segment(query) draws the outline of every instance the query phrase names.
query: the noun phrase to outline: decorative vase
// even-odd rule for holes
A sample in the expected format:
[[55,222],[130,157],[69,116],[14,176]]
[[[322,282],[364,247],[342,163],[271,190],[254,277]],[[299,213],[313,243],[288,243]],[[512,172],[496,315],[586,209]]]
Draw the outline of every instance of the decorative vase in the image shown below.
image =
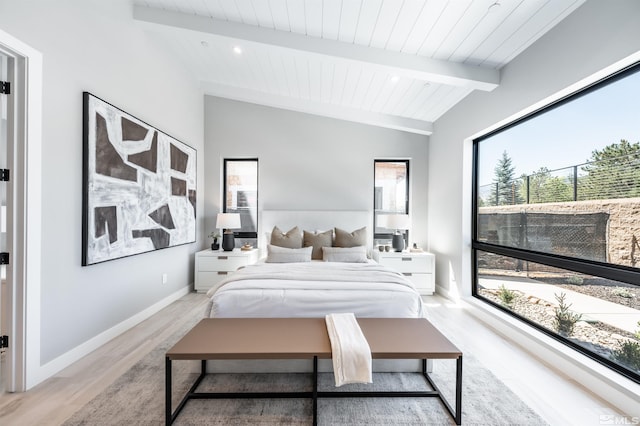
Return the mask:
[[235,245],[235,238],[233,232],[225,232],[223,235],[222,247],[224,251],[231,251],[234,249]]
[[395,252],[400,252],[404,250],[404,240],[403,235],[399,233],[395,233],[392,238],[392,245]]
[[214,238],[214,240],[212,244],[211,245],[211,250],[215,250],[213,251],[219,250],[220,246],[219,247],[218,239],[216,238]]

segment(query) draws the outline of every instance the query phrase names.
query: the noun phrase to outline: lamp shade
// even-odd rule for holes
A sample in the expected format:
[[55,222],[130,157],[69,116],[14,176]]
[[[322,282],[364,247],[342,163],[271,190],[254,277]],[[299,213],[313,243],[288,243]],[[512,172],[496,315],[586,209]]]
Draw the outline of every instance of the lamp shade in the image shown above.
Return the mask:
[[405,214],[390,214],[386,215],[381,215],[380,218],[382,223],[380,225],[384,227],[389,229],[404,230],[409,229],[410,223],[409,215]]
[[240,214],[236,213],[220,213],[217,215],[216,226],[217,228],[226,229],[237,229],[241,228],[241,223]]

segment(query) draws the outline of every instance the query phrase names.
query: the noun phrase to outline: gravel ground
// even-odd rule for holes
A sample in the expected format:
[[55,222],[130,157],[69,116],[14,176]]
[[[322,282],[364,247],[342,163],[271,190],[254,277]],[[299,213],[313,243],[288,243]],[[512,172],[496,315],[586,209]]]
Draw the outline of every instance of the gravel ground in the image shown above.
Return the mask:
[[[633,334],[600,322],[588,322],[581,320],[576,323],[573,334],[568,338],[583,347],[610,359],[612,351],[618,349],[623,342],[630,340],[638,342],[640,340]],[[512,304],[511,310],[520,315],[537,323],[550,330],[555,331],[553,323],[556,305],[529,295],[524,294],[516,290],[514,292],[517,296]],[[498,296],[498,290],[482,289],[479,293],[488,299],[500,304],[501,300]],[[562,286],[573,291],[575,287],[601,287],[599,286]],[[595,295],[597,293],[585,293]]]
[[553,284],[562,288],[595,297],[635,309],[640,310],[640,287],[628,287],[604,285],[591,285]]

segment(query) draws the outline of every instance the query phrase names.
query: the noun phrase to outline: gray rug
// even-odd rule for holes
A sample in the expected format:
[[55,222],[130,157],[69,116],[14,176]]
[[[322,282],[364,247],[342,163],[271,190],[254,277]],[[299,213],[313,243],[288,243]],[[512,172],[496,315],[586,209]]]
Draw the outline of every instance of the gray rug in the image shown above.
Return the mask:
[[[68,420],[64,425],[164,425],[164,353],[193,325],[189,320],[185,328],[157,347]],[[454,425],[455,423],[437,398],[366,398],[328,399],[318,401],[318,424],[326,425]],[[188,403],[174,424],[180,425],[310,425],[312,420],[312,402],[304,399],[249,399],[245,400],[193,400]],[[489,371],[470,355],[465,353],[463,369],[463,425],[546,425],[544,421]],[[210,374],[201,384],[197,391],[305,391],[311,389],[312,382],[309,374]],[[338,390],[429,390],[422,377],[416,373],[375,373],[373,385],[345,385]],[[174,388],[174,408],[195,379],[198,363],[189,361],[175,361],[173,366]],[[433,377],[449,401],[453,402],[455,360],[435,361]],[[332,374],[320,374],[319,389],[325,391],[334,390]]]

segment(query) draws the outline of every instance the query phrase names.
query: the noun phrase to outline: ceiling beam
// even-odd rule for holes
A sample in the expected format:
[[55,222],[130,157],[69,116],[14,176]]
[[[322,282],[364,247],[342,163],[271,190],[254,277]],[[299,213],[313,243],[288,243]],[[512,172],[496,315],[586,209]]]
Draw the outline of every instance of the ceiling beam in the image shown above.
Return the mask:
[[241,101],[301,112],[359,123],[424,135],[432,135],[434,125],[430,122],[360,110],[331,104],[320,103],[302,99],[296,99],[284,96],[271,94],[244,88],[233,87],[212,82],[200,82],[205,94]]
[[299,34],[193,15],[139,6],[134,6],[133,16],[138,22],[180,30],[185,30],[291,50],[318,57],[329,57],[334,60],[363,64],[383,70],[393,75],[430,82],[463,87],[477,90],[490,91],[498,87],[500,80],[499,70],[450,62],[353,44],[307,36]]

